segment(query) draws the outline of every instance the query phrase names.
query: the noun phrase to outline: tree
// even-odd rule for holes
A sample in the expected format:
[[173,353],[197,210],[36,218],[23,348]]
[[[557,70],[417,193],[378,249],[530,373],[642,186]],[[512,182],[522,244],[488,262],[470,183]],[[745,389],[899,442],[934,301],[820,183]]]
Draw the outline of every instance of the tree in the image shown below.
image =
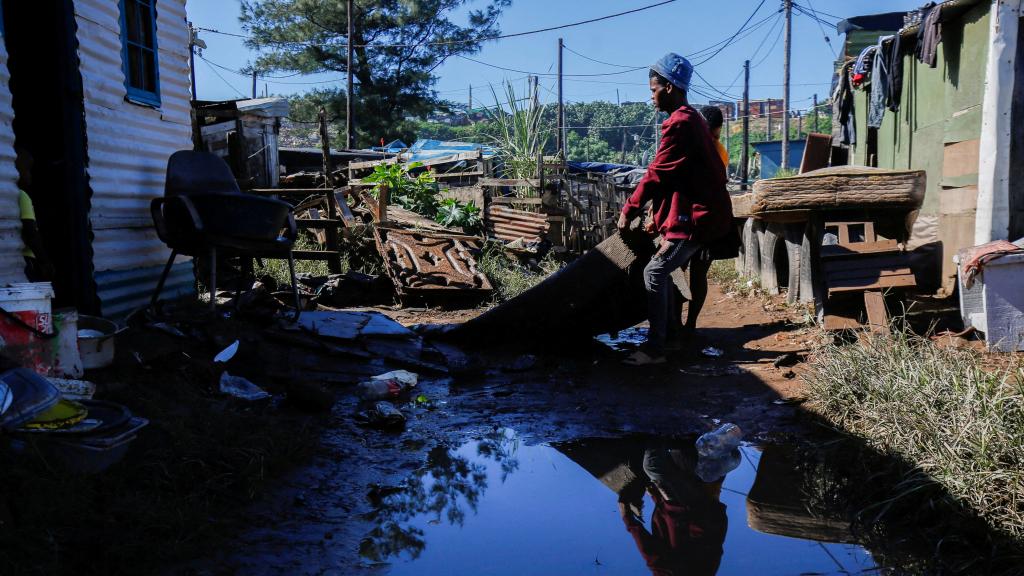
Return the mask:
[[[357,85],[354,103],[358,147],[399,138],[409,140],[415,135],[409,118],[424,117],[437,106],[433,71],[451,56],[478,52],[482,42],[500,34],[498,18],[512,0],[484,0],[483,8],[469,10],[467,26],[460,26],[450,19],[453,13],[474,0],[354,0],[354,32],[351,39],[347,38],[347,0],[242,0],[240,22],[249,36],[247,46],[262,51],[252,66],[259,71],[330,72],[347,73],[347,41],[354,44],[353,75]],[[333,101],[343,103],[344,90],[320,91],[332,95]]]

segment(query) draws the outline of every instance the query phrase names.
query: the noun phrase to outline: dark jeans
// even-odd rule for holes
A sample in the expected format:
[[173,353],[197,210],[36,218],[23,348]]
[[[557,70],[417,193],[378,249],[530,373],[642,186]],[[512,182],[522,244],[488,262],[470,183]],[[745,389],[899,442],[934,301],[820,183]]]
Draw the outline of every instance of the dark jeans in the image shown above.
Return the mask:
[[683,240],[663,240],[664,250],[660,250],[644,268],[644,278],[648,301],[648,317],[650,326],[646,346],[648,353],[661,354],[665,343],[670,305],[670,275],[674,270],[685,266],[701,247],[699,243]]

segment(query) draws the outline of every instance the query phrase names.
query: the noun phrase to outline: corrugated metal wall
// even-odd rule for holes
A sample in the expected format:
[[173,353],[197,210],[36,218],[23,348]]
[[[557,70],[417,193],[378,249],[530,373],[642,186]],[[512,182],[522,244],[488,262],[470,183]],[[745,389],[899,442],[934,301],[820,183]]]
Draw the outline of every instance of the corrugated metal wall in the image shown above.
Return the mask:
[[[114,0],[75,0],[75,7],[85,102],[88,168],[91,192],[91,223],[95,237],[93,244],[96,278],[104,314],[115,304],[108,298],[116,291],[102,282],[116,278],[119,301],[123,300],[123,292],[133,290],[125,281],[135,281],[140,294],[153,286],[169,252],[153,230],[149,209],[151,199],[163,195],[167,159],[174,151],[191,148],[190,84],[188,67],[189,41],[184,0],[159,0],[156,4],[161,106],[157,108],[127,102],[122,60],[119,1]],[[127,275],[106,275],[104,271],[144,271]]]
[[0,36],[0,285],[27,281],[24,274],[24,261],[21,253],[22,249],[21,230],[17,183],[18,175],[15,164],[12,97],[9,87],[10,76],[7,64],[7,54],[5,44]]

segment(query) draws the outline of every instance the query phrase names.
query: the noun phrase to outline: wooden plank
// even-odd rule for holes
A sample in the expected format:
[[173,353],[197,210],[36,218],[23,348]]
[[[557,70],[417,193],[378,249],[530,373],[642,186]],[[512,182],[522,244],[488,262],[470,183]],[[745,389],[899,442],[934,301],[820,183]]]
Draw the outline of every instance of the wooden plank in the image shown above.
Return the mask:
[[539,229],[538,227],[526,226],[518,226],[506,224],[493,224],[488,227],[488,229],[498,232],[504,232],[512,234],[518,234],[539,235],[545,231],[544,229]]
[[545,224],[548,220],[542,216],[544,215],[537,215],[540,217],[532,217],[515,214],[504,214],[500,212],[487,212],[487,218],[489,219],[498,221],[519,222],[529,223],[539,225]]
[[[247,191],[249,193],[264,195],[293,194],[301,194],[305,195],[324,194],[327,190],[324,188],[255,188]],[[332,189],[336,192],[344,190],[344,188]]]
[[860,258],[836,259],[822,261],[822,269],[826,274],[837,272],[856,270],[875,269],[873,270],[909,267],[909,258],[906,254],[898,253],[893,254],[884,254],[875,256],[871,255],[866,255]]
[[481,170],[474,171],[463,172],[449,173],[433,173],[433,177],[436,179],[442,179],[457,178],[477,176],[481,176],[485,173]]
[[897,240],[884,240],[871,243],[854,243],[843,245],[829,245],[821,246],[821,258],[824,259],[849,257],[865,254],[874,254],[888,252],[894,252],[899,250],[899,246]]
[[515,204],[532,205],[538,205],[542,204],[541,198],[530,198],[508,197],[501,196],[497,197],[493,197],[489,200],[494,204],[509,205]]
[[829,159],[831,151],[831,134],[808,133],[806,138],[806,142],[799,169],[801,174],[829,166]]
[[369,161],[355,162],[351,162],[347,165],[349,170],[355,170],[368,168],[372,168],[379,165],[388,164],[395,164],[398,160],[397,156],[389,158]]
[[903,275],[890,276],[879,278],[874,281],[870,278],[842,280],[842,285],[830,285],[828,289],[830,295],[833,294],[864,291],[867,290],[875,290],[883,288],[903,288],[916,286],[916,281],[913,274],[907,274]]
[[827,331],[858,330],[861,326],[855,318],[845,315],[830,313],[825,313],[823,321],[823,328]]
[[826,282],[830,284],[842,284],[848,280],[866,279],[870,280],[894,276],[912,275],[912,270],[908,267],[902,268],[878,269],[877,268],[848,270],[843,270],[826,273]]
[[540,183],[540,179],[512,179],[490,178],[480,178],[478,184],[482,186],[495,187],[501,187],[508,186],[513,187],[522,186],[539,187]]
[[865,291],[864,296],[865,307],[867,315],[868,326],[871,331],[880,333],[888,331],[888,315],[884,298],[880,291]]
[[945,144],[943,149],[942,176],[944,181],[948,178],[956,178],[978,174],[979,164],[980,139],[974,139],[958,142]]
[[316,208],[310,208],[308,211],[309,219],[295,219],[296,226],[301,228],[308,229],[312,228],[314,229],[313,233],[318,243],[322,245],[327,242],[327,236],[325,230],[326,226],[318,226],[317,224],[324,221],[320,217],[320,211]]
[[330,226],[337,226],[343,222],[339,219],[335,219],[311,218],[309,219],[296,219],[296,224],[298,228],[310,229],[323,228]]

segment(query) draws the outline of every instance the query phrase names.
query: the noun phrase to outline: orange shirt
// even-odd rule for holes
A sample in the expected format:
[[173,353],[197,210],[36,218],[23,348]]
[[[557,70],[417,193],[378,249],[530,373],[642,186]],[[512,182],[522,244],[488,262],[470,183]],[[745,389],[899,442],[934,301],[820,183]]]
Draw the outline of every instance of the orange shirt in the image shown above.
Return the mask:
[[719,155],[727,170],[728,169],[729,163],[729,156],[728,151],[722,143],[721,141],[716,139],[715,144]]

